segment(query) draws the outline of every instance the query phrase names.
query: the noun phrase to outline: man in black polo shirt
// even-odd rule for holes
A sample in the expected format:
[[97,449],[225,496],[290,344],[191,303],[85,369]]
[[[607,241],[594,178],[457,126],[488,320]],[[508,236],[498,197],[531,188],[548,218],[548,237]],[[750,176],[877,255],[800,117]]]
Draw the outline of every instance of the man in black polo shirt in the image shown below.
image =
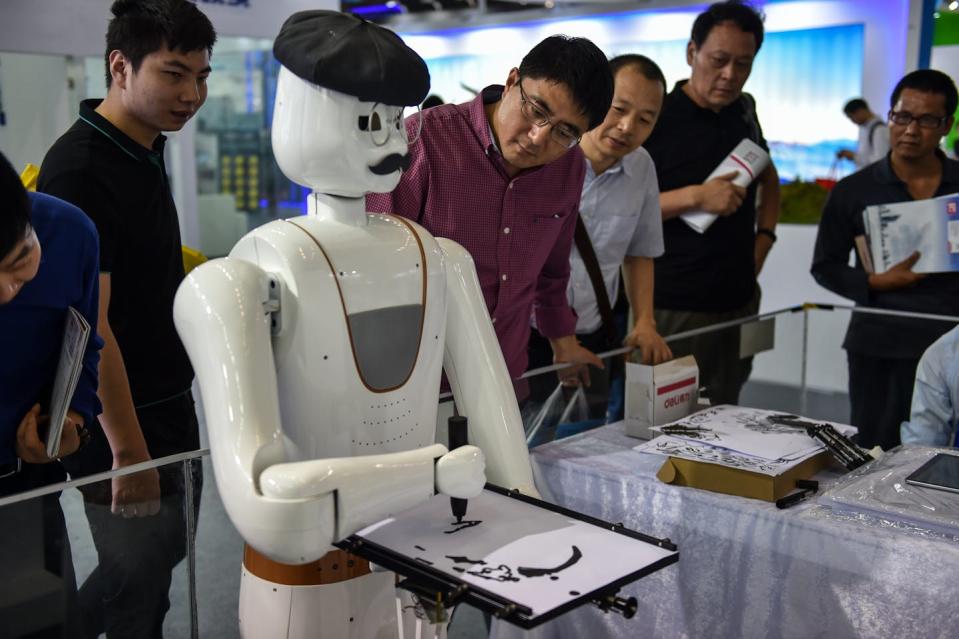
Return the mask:
[[[742,91],[764,36],[762,17],[749,7],[733,1],[714,4],[696,18],[687,49],[687,61],[691,68],[690,80],[680,82],[666,98],[658,124],[644,146],[654,160],[659,181],[665,252],[655,263],[655,321],[660,334],[665,336],[755,314],[759,305],[759,289],[756,279],[774,240],[779,207],[779,179],[772,163],[747,189],[731,183],[735,172],[703,182],[744,137],[767,149],[756,115],[754,99]],[[735,403],[751,369],[751,359],[740,359],[738,330],[729,330],[671,343],[674,355],[694,354],[699,364],[701,379],[713,404]],[[707,211],[721,216],[702,234],[692,229],[677,216],[690,211]],[[758,186],[762,185],[760,205],[755,205]]]
[[[122,467],[199,447],[198,427],[190,391],[193,372],[172,321],[172,305],[183,271],[178,220],[163,159],[164,137],[159,132],[179,130],[205,101],[210,56],[216,35],[211,23],[192,3],[184,0],[117,0],[106,37],[107,98],[81,102],[79,120],[51,147],[41,167],[38,188],[77,205],[94,220],[100,236],[100,295],[98,331],[105,341],[100,366],[101,431],[89,447],[66,464],[74,476]],[[96,483],[82,491],[100,563],[80,590],[86,634],[94,637],[105,631],[108,637],[161,637],[173,567],[185,556],[184,481],[180,464],[112,479],[112,487]],[[197,467],[193,483],[198,498],[201,476]]]
[[[917,253],[884,273],[866,274],[858,255],[855,268],[848,265],[856,237],[864,234],[863,210],[870,205],[918,200],[959,192],[959,162],[946,158],[938,144],[951,128],[958,100],[955,83],[946,75],[936,70],[920,70],[907,74],[896,86],[891,96],[889,118],[891,154],[840,181],[830,193],[820,222],[811,271],[820,285],[867,307],[959,316],[959,273],[916,274],[911,269],[919,257]],[[847,352],[852,425],[859,427],[858,444],[869,447],[879,445],[886,450],[900,443],[900,422],[909,419],[912,391],[918,362],[925,349],[954,325],[944,322],[856,313],[851,318],[843,346]]]

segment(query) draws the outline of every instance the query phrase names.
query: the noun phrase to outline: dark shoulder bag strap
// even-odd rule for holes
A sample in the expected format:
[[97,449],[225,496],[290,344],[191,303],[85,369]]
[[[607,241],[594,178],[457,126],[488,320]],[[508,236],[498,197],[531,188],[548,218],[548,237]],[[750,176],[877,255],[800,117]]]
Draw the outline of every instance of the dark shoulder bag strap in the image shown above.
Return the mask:
[[597,300],[598,307],[609,348],[615,348],[619,346],[611,304],[608,295],[593,245],[590,239],[581,215],[577,215],[574,238],[577,249],[583,261]]
[[876,120],[870,125],[868,133],[868,137],[870,148],[871,150],[873,147],[874,135],[877,128],[883,124],[881,120]]
[[756,115],[756,108],[755,99],[749,93],[742,93],[740,97],[741,102],[744,112],[743,119],[749,127],[750,134],[749,138],[758,144],[761,136],[760,129]]

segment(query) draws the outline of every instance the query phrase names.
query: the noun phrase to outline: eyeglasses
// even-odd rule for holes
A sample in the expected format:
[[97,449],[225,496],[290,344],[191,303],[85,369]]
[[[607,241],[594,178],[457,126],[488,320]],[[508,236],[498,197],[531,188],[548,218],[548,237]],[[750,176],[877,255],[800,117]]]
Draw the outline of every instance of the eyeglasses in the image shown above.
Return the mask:
[[947,116],[937,116],[926,114],[920,116],[916,116],[906,111],[899,111],[889,110],[888,117],[889,122],[901,126],[907,126],[915,120],[920,128],[935,129],[941,127],[949,117]]
[[521,100],[521,111],[527,121],[539,128],[550,127],[550,135],[552,140],[567,149],[571,148],[579,143],[582,136],[575,128],[563,123],[556,124],[552,122],[549,114],[538,105],[528,98],[522,86],[521,77],[518,81]]
[[417,140],[420,134],[422,126],[422,113],[418,105],[415,112],[407,118],[413,122],[413,126],[409,130],[404,124],[404,115],[405,107],[397,107],[375,103],[371,109],[368,115],[358,116],[358,128],[362,131],[368,131],[375,146],[382,146],[386,144],[393,133],[401,136],[407,144],[411,144]]

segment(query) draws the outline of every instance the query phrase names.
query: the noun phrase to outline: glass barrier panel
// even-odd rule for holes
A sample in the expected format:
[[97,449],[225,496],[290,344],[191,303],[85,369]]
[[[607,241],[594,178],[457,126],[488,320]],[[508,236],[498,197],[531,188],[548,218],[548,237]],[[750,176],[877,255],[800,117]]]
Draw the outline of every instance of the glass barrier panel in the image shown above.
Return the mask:
[[[74,561],[59,493],[53,493],[0,506],[0,561],[3,568],[3,578],[0,582],[0,637],[38,636],[67,637],[80,622],[80,611],[77,598]],[[23,466],[21,472],[0,478],[0,497],[7,497],[23,490],[60,479],[54,466]]]
[[[827,392],[844,395],[847,399],[845,421],[860,428],[857,443],[867,448],[878,445],[887,450],[899,444],[903,422],[910,421],[918,363],[926,349],[957,325],[957,318],[865,308],[822,307],[810,312],[810,335],[808,355],[809,384],[807,393],[812,399],[824,386]],[[914,442],[935,445],[947,443],[935,439],[930,419],[921,419],[911,430],[920,438]],[[952,416],[944,415],[941,421],[948,422]],[[949,392],[949,388],[942,388],[944,394]]]
[[847,358],[842,345],[851,315],[849,310],[841,308],[815,308],[808,312],[809,321],[806,354],[806,406],[804,414],[812,418],[826,419],[846,424],[851,424],[848,390],[848,371]]
[[739,326],[738,334],[738,369],[742,374],[744,379],[737,405],[802,415],[803,349],[805,327],[805,314],[801,311],[786,310],[764,319],[749,321]]
[[[675,359],[692,354],[697,360],[701,397],[717,403],[726,403],[802,414],[804,391],[804,352],[808,330],[805,313],[800,309],[784,309],[753,318],[745,318],[676,334],[665,339]],[[683,394],[673,392],[673,385],[690,381],[675,370],[662,375],[672,381],[655,384],[656,397],[647,396],[644,403],[636,397],[654,392],[651,385],[639,381],[640,371],[641,358],[638,352],[628,353],[630,375],[624,377],[622,349],[602,353],[606,371],[620,369],[609,382],[606,372],[589,368],[590,386],[560,385],[557,371],[542,366],[528,371],[524,379],[514,381],[530,447],[623,419],[627,413],[641,420],[637,411],[655,410],[660,416],[683,400]],[[672,401],[671,405],[657,406],[660,401]],[[630,409],[627,394],[634,398]]]
[[624,355],[617,354],[602,357],[603,369],[593,366],[568,367],[558,370],[531,370],[525,378],[514,381],[529,446],[534,447],[547,442],[584,432],[604,425],[609,421],[617,421],[622,416]]
[[239,592],[244,543],[226,513],[214,477],[213,467],[208,455],[202,459],[204,482],[196,534],[196,584],[199,637],[239,637],[238,614]]
[[[83,479],[66,485],[62,490],[0,506],[2,526],[5,576],[0,603],[1,635],[16,637],[42,632],[71,637],[82,627],[85,636],[156,636],[185,637],[191,636],[192,597],[186,559],[190,542],[188,532],[187,483],[200,481],[198,475],[188,479],[183,472],[192,462],[177,461],[139,472],[90,482]],[[160,488],[155,499],[141,499],[122,503],[121,494],[152,489]],[[24,466],[23,475],[57,470],[52,464],[47,467]],[[57,482],[30,481],[31,489]]]

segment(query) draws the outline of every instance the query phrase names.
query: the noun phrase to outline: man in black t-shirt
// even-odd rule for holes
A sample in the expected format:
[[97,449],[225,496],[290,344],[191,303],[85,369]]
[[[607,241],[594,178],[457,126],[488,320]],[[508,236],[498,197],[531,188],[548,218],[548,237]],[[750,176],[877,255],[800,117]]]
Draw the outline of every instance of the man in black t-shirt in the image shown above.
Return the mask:
[[[756,116],[754,99],[742,91],[764,36],[762,17],[749,7],[733,1],[714,4],[696,18],[687,48],[687,61],[691,67],[691,79],[679,83],[666,98],[658,124],[644,146],[654,160],[659,181],[665,251],[655,262],[655,318],[658,331],[665,336],[755,314],[760,302],[756,278],[774,241],[779,209],[779,179],[771,163],[747,189],[734,184],[735,172],[704,181],[743,138],[748,138],[768,151]],[[700,365],[700,378],[712,403],[738,403],[738,395],[751,370],[751,359],[740,359],[738,330],[730,330],[669,343],[676,357],[692,353]],[[707,211],[720,216],[703,234],[692,229],[678,216],[692,211]],[[761,202],[756,206],[756,193],[761,185]]]
[[[79,206],[96,224],[100,238],[99,318],[97,330],[106,342],[101,355],[99,394],[103,407],[91,446],[65,463],[72,476],[87,475],[199,448],[198,426],[190,390],[194,373],[172,322],[173,297],[184,275],[177,215],[163,159],[164,131],[178,131],[204,103],[215,31],[206,16],[187,0],[119,0],[114,3],[106,40],[107,98],[81,102],[79,119],[50,149],[43,162],[37,188]],[[161,637],[173,567],[185,556],[187,532],[184,511],[186,485],[181,464],[119,477],[83,488],[86,511],[100,563],[80,589],[85,634],[94,637],[105,631],[108,637]],[[191,484],[198,500],[201,475],[196,467]]]

